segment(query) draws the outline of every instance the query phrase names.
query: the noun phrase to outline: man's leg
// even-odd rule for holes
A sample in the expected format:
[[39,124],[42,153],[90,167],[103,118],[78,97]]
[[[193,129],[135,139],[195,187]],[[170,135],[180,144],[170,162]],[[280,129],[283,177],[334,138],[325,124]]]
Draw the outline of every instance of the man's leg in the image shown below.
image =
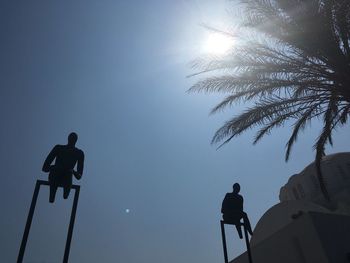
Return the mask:
[[240,239],[242,239],[243,238],[241,226],[240,219],[241,218],[238,214],[238,217],[237,214],[229,215],[225,214],[224,213],[223,218],[225,222],[230,224],[234,224],[236,228]]
[[69,195],[71,190],[71,186],[66,186],[68,185],[64,186],[63,193],[63,198],[66,199],[67,199]]
[[235,225],[236,228],[240,239],[243,239],[242,231],[240,222],[238,221]]
[[246,228],[250,235],[253,235],[253,231],[252,231],[250,222],[246,213],[244,211],[243,213],[243,221]]
[[72,185],[72,176],[71,174],[67,174],[65,178],[63,188],[64,188],[63,191],[63,198],[66,199],[67,199],[70,193]]
[[50,190],[49,201],[50,203],[54,203],[55,199],[56,192],[58,187],[51,184],[50,185]]
[[49,202],[52,203],[54,202],[56,193],[57,191],[58,185],[56,181],[55,174],[52,172],[51,171],[49,175],[50,191],[49,198]]

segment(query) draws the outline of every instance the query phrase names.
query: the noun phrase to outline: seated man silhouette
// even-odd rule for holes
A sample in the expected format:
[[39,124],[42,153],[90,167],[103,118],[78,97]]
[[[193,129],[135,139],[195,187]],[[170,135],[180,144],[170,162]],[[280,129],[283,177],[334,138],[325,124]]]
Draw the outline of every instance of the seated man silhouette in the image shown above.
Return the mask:
[[[73,132],[68,135],[68,141],[67,145],[56,145],[51,151],[48,155],[43,165],[42,170],[44,172],[49,173],[50,193],[49,200],[50,204],[54,202],[57,189],[59,186],[64,188],[63,196],[65,200],[68,198],[72,185],[72,177],[73,173],[78,180],[82,177],[84,165],[84,152],[81,150],[75,147],[78,137],[76,133]],[[55,164],[51,166],[51,164],[55,158]],[[77,171],[73,170],[77,163]]]
[[221,211],[223,214],[223,218],[224,222],[229,224],[233,224],[235,225],[240,238],[242,239],[243,238],[240,220],[243,218],[243,224],[251,235],[253,234],[252,231],[250,223],[247,215],[243,210],[243,198],[239,193],[240,189],[240,185],[236,182],[233,186],[233,192],[231,193],[227,193],[222,203],[222,206]]

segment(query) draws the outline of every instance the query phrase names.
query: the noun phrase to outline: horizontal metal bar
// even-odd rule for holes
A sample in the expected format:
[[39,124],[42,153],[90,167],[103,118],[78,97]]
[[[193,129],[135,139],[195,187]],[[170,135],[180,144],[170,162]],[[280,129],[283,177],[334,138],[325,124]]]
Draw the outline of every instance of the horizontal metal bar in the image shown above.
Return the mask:
[[[40,185],[45,185],[49,186],[50,185],[49,181],[41,180],[37,180],[37,183]],[[71,188],[76,190],[80,189],[80,186],[79,185],[75,185],[73,184]]]
[[[234,223],[230,223],[223,220],[221,220],[222,225],[223,224],[230,225],[237,225]],[[244,222],[240,222],[242,221],[239,222],[242,227],[244,224]]]

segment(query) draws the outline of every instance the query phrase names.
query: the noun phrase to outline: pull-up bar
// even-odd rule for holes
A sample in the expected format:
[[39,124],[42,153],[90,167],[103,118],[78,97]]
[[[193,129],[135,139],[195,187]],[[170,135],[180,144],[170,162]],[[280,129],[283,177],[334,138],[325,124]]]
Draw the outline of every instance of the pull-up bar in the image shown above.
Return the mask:
[[223,220],[220,221],[220,222],[222,238],[223,247],[225,263],[229,263],[228,257],[226,240],[225,229],[225,224],[231,225],[235,225],[238,224],[238,228],[239,227],[243,226],[245,239],[246,244],[249,263],[253,263],[252,258],[250,244],[249,240],[248,233],[246,226],[244,223],[238,222],[236,224],[227,222]]
[[[37,180],[35,187],[31,204],[29,212],[27,219],[25,228],[18,256],[17,263],[22,263],[29,234],[32,221],[39,192],[41,185],[45,185],[49,186],[50,185],[48,181],[41,180]],[[67,237],[66,242],[63,263],[68,263],[68,259],[70,250],[71,242],[73,231],[76,213],[78,202],[80,189],[80,185],[72,185],[71,188],[75,190],[74,199],[71,214]]]

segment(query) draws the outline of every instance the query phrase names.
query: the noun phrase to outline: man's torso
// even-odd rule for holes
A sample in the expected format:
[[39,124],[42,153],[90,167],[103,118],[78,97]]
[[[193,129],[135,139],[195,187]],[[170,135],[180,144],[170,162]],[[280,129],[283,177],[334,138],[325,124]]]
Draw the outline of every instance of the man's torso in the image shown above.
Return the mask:
[[74,167],[82,154],[81,150],[75,147],[70,147],[66,145],[57,145],[56,152],[55,168],[62,171],[71,171]]
[[224,214],[241,213],[243,210],[243,198],[241,195],[232,193],[227,193],[224,199],[222,207],[222,211]]

